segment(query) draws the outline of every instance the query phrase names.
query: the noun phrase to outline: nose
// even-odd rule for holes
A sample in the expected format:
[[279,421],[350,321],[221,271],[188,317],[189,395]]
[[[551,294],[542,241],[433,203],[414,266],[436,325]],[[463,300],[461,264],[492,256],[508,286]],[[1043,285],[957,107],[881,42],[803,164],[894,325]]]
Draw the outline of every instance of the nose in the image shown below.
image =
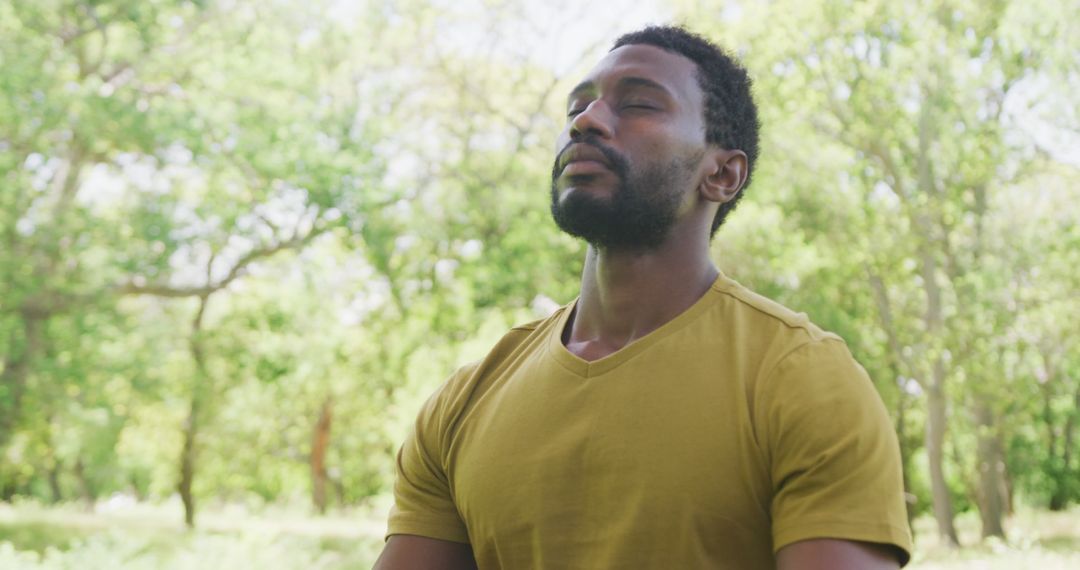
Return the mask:
[[586,108],[572,119],[569,126],[569,133],[571,140],[577,140],[587,135],[594,135],[606,139],[612,137],[611,115],[610,110],[601,98],[590,102]]

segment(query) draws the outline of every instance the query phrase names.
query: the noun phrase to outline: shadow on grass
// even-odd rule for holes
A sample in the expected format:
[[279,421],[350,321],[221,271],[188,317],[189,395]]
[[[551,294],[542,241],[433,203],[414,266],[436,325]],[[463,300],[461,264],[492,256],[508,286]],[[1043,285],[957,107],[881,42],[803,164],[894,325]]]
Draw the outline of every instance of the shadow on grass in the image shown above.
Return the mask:
[[17,550],[32,551],[42,554],[49,547],[61,550],[68,550],[74,542],[87,537],[94,532],[89,530],[40,522],[28,522],[12,523],[0,522],[0,542],[6,541],[12,543]]
[[1050,551],[1065,553],[1075,553],[1080,552],[1080,536],[1070,535],[1054,535],[1041,538],[1037,542],[1040,547]]
[[0,524],[0,543],[9,542],[15,550],[45,556],[51,551],[62,560],[79,563],[89,557],[100,557],[102,548],[110,553],[109,564],[133,561],[161,568],[170,568],[182,557],[212,556],[203,551],[217,552],[222,556],[246,556],[245,549],[263,550],[267,545],[278,545],[298,557],[284,562],[286,568],[294,568],[296,563],[320,563],[319,569],[336,570],[370,567],[381,548],[382,541],[366,537],[325,536],[256,531],[211,529],[188,530],[164,528],[152,525],[140,528],[131,524],[89,525],[84,521],[62,520],[2,520]]

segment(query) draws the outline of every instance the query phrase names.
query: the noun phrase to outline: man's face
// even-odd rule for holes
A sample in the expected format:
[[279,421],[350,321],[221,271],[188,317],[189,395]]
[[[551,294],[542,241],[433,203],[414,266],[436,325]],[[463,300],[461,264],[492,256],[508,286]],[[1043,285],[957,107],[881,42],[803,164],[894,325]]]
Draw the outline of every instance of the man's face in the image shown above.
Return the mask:
[[649,45],[629,45],[610,52],[568,96],[568,121],[556,144],[557,154],[552,173],[552,214],[561,229],[602,249],[648,250],[659,246],[692,202],[692,191],[701,181],[704,150],[703,95],[697,81],[695,64],[685,57]]

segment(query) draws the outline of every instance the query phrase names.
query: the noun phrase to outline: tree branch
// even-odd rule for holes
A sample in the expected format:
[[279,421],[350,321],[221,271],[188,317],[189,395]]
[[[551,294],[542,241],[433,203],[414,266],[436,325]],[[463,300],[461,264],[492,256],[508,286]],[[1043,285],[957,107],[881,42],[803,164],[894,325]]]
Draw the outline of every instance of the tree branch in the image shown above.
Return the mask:
[[289,249],[298,249],[304,247],[314,239],[327,231],[329,227],[315,228],[304,235],[295,235],[289,239],[272,244],[262,248],[253,249],[238,260],[224,277],[216,282],[211,282],[208,271],[207,285],[182,287],[163,284],[153,284],[141,285],[129,282],[116,287],[113,291],[122,295],[148,295],[169,298],[200,297],[206,297],[226,287],[232,282],[246,274],[248,267],[256,261],[270,257],[281,251]]

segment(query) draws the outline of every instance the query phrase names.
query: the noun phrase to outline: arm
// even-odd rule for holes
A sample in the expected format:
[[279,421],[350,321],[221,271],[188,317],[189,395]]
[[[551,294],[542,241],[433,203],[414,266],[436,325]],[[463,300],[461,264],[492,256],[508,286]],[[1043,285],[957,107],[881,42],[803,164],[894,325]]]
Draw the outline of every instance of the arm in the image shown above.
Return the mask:
[[451,438],[446,432],[457,412],[454,403],[461,388],[459,382],[472,368],[463,367],[437,390],[422,406],[413,428],[398,451],[394,489],[394,504],[389,513],[386,543],[374,570],[475,570],[477,566],[466,526],[454,502],[450,488],[450,475],[446,472],[444,450]]
[[780,549],[777,555],[777,570],[897,570],[900,566],[895,549],[882,544],[833,539],[813,539],[793,543]]
[[472,553],[471,547],[467,544],[410,535],[391,535],[373,569],[375,570],[475,570],[477,566]]
[[[759,393],[759,429],[771,459],[773,539],[778,561],[784,570],[826,568],[893,568],[908,561],[911,543],[903,494],[903,483],[899,445],[886,409],[864,370],[856,364],[841,341],[827,339],[803,345],[783,358]],[[887,567],[873,562],[875,553],[887,563]]]

